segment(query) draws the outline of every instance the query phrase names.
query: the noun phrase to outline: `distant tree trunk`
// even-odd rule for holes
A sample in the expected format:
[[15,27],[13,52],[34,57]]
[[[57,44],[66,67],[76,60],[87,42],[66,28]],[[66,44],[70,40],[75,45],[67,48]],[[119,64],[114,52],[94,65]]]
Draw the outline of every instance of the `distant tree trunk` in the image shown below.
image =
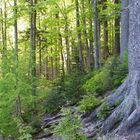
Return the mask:
[[[60,62],[60,68],[62,72],[62,80],[64,78],[65,74],[65,63],[63,51],[63,41],[60,29],[60,23],[59,21],[57,27],[58,25],[58,46],[59,44],[61,48],[60,49],[60,60],[59,58]],[[69,44],[68,34],[67,34],[68,32],[68,27],[67,23],[68,25],[67,20],[67,15],[64,16],[66,16],[65,19],[66,20],[65,23],[66,21],[65,26],[65,32],[67,35],[67,36],[65,38],[66,48],[68,57],[70,55],[69,52],[69,48],[68,49],[67,51],[67,47],[69,47]],[[69,59],[71,58],[68,58],[66,63],[68,64],[66,64],[67,66],[67,71],[71,69],[68,68],[69,67],[71,66],[68,66],[69,63],[70,65],[70,60]],[[59,13],[57,13],[56,18],[60,19],[59,18]],[[64,8],[65,6],[65,0],[64,2]]]
[[[108,22],[106,18],[105,16],[103,24],[104,32],[104,45],[103,54],[103,58],[106,59],[109,55],[108,41]],[[107,0],[104,0],[103,10],[106,10],[107,8],[107,3],[106,5]]]
[[[14,0],[14,41],[15,55],[15,77],[16,81],[15,86],[15,90],[17,90],[18,84],[18,33],[17,18],[17,0]],[[16,112],[17,116],[21,116],[21,99],[19,95],[18,95],[16,99]]]
[[39,27],[38,36],[38,40],[39,54],[39,75],[43,74],[42,73],[42,45],[40,32],[41,30],[41,25],[40,21],[41,23],[40,19],[40,15],[38,15],[38,29]]
[[95,49],[93,50],[95,50],[94,54],[94,58],[95,62],[94,61],[95,65],[95,69],[98,69],[100,65],[99,58],[99,37],[98,39],[99,35],[99,31],[98,16],[97,1],[98,0],[94,0],[94,45]]
[[42,49],[41,38],[39,36],[38,40],[39,50],[39,75],[41,75],[42,71]]
[[15,63],[16,61],[15,69],[16,83],[17,86],[18,78],[17,72],[18,64],[18,35],[17,22],[17,0],[14,0],[14,41],[15,55]]
[[82,45],[81,32],[79,28],[80,26],[80,19],[79,8],[79,4],[78,0],[75,0],[76,12],[76,24],[78,37],[78,41],[79,53],[79,64],[80,62],[79,66],[80,64],[79,68],[80,66],[80,71],[83,71],[84,70],[83,61],[83,49]]
[[6,22],[7,18],[7,8],[6,1],[4,1],[4,42],[5,40],[4,49],[2,50],[6,51],[7,49],[7,20]]
[[[48,76],[49,71],[48,66],[48,56],[46,56],[45,59],[45,77],[48,81],[49,77],[49,74]],[[45,54],[47,54],[48,53],[47,48],[46,46],[45,48]]]
[[89,20],[90,26],[89,32],[90,36],[89,38],[89,42],[90,50],[89,48],[90,57],[91,65],[91,69],[93,69],[94,65],[94,52],[93,51],[94,47],[93,43],[94,45],[94,41],[93,38],[94,40],[93,33],[93,5],[92,0],[89,0],[89,8],[90,16]]
[[[69,39],[69,34],[68,36],[69,30],[69,29],[68,25],[69,27],[68,22],[68,17],[66,11],[65,11],[64,15],[65,23],[65,38],[66,52],[67,56],[66,61],[66,65],[67,71],[69,74],[71,69],[70,66],[70,52]],[[64,0],[64,8],[66,9],[66,3]]]
[[[5,43],[4,36],[4,24],[2,19],[1,23],[1,33],[2,43],[2,47],[4,48]],[[0,12],[2,18],[3,18],[3,11],[1,7]],[[2,50],[2,56],[3,54],[3,49]]]
[[120,55],[120,59],[123,64],[125,52],[126,51],[128,47],[129,33],[129,9],[128,11],[129,0],[122,0],[122,6],[121,21],[121,42]]
[[[120,18],[118,14],[116,14],[115,21],[115,40],[114,44],[115,42],[114,47],[114,54],[119,54],[120,52]],[[114,2],[115,4],[119,4],[120,2],[120,0],[115,0]],[[116,13],[118,12],[117,10]]]
[[31,79],[32,91],[32,95],[36,95],[36,10],[34,9],[36,4],[36,0],[30,0],[31,7],[30,22],[30,38],[31,54]]
[[71,41],[72,51],[71,49],[72,55],[71,53],[72,59],[72,70],[76,70],[75,69],[77,70],[79,67],[79,54],[78,56],[79,49],[80,48],[76,47],[74,38],[72,38]]
[[6,54],[7,46],[7,20],[6,22],[7,18],[7,10],[6,1],[5,0],[3,1],[4,7],[3,11],[1,8],[1,13],[3,20],[1,21],[2,23],[1,30],[2,28],[2,42],[3,46],[2,53],[3,59]]
[[87,53],[86,58],[86,64],[87,66],[89,72],[91,68],[91,63],[90,50],[88,40],[87,28],[86,21],[85,15],[86,17],[85,12],[85,0],[83,0],[81,1],[82,5],[82,18],[84,29],[83,28],[84,41],[86,52]]
[[62,72],[62,79],[65,75],[65,70],[64,65],[64,61],[63,48],[62,37],[60,33],[59,37],[59,41],[61,46],[61,62],[62,62],[61,66]]
[[51,50],[50,64],[51,62],[51,80],[53,80],[54,76],[54,60],[52,55],[53,51],[53,50],[52,46],[50,52]]

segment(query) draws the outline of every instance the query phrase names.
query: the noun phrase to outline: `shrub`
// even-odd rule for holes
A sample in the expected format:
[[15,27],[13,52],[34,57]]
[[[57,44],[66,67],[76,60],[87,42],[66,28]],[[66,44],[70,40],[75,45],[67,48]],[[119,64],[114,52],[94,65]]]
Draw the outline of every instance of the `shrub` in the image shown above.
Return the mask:
[[85,95],[81,101],[79,103],[79,111],[85,113],[83,112],[91,111],[89,110],[93,109],[98,105],[99,105],[100,102],[99,99],[92,95]]
[[57,111],[55,110],[59,109],[67,103],[74,104],[78,102],[81,98],[83,94],[83,90],[82,92],[81,87],[84,81],[83,78],[85,76],[78,74],[80,73],[76,73],[69,75],[65,76],[65,78],[63,80],[61,79],[54,84],[54,87],[56,87],[52,89],[48,95],[47,100],[46,106],[46,110],[51,113]]
[[19,135],[18,140],[26,140],[24,139],[28,140],[32,140],[32,135],[31,134],[32,128],[29,126],[24,124],[21,119],[17,118],[15,118],[15,122],[17,123],[17,127],[19,132]]
[[119,58],[115,57],[111,57],[113,58],[109,58],[108,60],[102,68],[96,71],[90,79],[86,81],[84,85],[83,84],[83,89],[88,93],[100,94],[103,93],[108,90],[112,90],[121,84],[123,80],[127,77],[128,71],[127,59],[125,62],[126,63],[121,64],[119,60]]
[[64,116],[57,126],[53,126],[54,128],[53,132],[54,132],[55,135],[65,139],[66,140],[87,140],[87,138],[83,135],[85,134],[82,134],[80,129],[82,128],[82,124],[80,120],[80,116],[76,114],[78,113],[74,112],[73,111],[71,108],[65,108],[67,109],[62,109],[62,115]]
[[58,109],[63,105],[65,104],[65,100],[61,92],[57,89],[52,89],[52,90],[48,95],[46,102],[46,111],[50,113],[57,111],[57,109]]
[[99,112],[98,110],[97,117],[100,119],[105,119],[110,113],[111,115],[111,113],[114,108],[114,107],[109,106],[109,104],[105,102],[106,103],[103,103],[100,107]]

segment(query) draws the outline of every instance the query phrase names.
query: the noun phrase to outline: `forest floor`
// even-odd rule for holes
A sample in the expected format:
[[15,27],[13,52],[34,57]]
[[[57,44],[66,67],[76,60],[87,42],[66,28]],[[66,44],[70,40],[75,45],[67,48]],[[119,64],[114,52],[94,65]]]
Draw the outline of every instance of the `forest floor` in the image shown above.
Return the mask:
[[[140,140],[140,137],[139,128],[135,127],[135,126],[131,129],[133,132],[134,129],[134,133],[132,132],[130,135],[128,134],[124,136],[119,136],[115,134],[115,136],[113,133],[109,133],[105,135],[102,135],[101,132],[102,126],[105,121],[106,120],[100,120],[96,117],[97,113],[97,111],[100,107],[99,105],[97,108],[93,110],[89,113],[89,112],[84,114],[81,119],[83,126],[82,130],[81,131],[86,135],[88,140]],[[62,115],[59,111],[57,114],[53,115],[44,114],[44,115],[41,120],[41,128],[42,130],[36,135],[34,139],[37,140],[65,140],[65,139],[54,136],[51,130],[51,126],[55,124],[56,125],[57,125],[63,116]],[[106,98],[108,95],[108,99],[112,94],[112,92],[108,92],[102,97],[103,99]],[[78,107],[76,106],[69,106],[69,107],[74,109],[74,110]],[[115,128],[111,129],[114,130]]]

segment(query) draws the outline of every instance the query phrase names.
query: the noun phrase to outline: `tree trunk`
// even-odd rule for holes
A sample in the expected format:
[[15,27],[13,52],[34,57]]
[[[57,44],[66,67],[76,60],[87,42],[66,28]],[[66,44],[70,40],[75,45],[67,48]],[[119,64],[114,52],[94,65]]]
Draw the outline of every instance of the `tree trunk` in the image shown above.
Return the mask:
[[31,79],[32,91],[32,95],[36,95],[36,10],[34,9],[36,4],[36,0],[30,0],[31,7],[30,22],[30,38],[31,54]]
[[129,9],[128,11],[129,0],[122,0],[122,7],[121,22],[121,42],[120,55],[120,59],[123,64],[125,52],[126,51],[128,47],[129,33]]
[[14,0],[14,41],[15,55],[15,64],[16,62],[15,66],[15,70],[16,84],[15,86],[17,86],[18,80],[17,70],[18,68],[18,35],[17,22],[17,0]]
[[140,1],[138,0],[132,0],[130,4],[132,5],[129,8],[130,13],[129,22],[129,45],[128,49],[129,63],[129,73],[128,78],[116,91],[111,97],[109,97],[108,101],[114,99],[115,102],[113,103],[114,105],[116,101],[120,99],[119,97],[123,95],[123,99],[122,97],[120,101],[121,102],[119,106],[115,108],[111,115],[106,119],[104,123],[102,128],[102,132],[105,133],[109,132],[113,129],[113,133],[116,133],[120,135],[127,135],[137,133],[139,130],[139,124],[137,124],[140,120],[140,27]]
[[[104,59],[107,59],[109,55],[108,42],[108,22],[106,18],[105,16],[103,24],[104,28],[104,43],[103,56]],[[104,3],[103,10],[106,10],[107,8],[107,3],[106,5],[107,0],[104,0]]]
[[84,66],[83,65],[83,49],[82,45],[81,32],[79,28],[80,26],[80,19],[79,8],[79,4],[78,0],[75,0],[76,12],[76,24],[77,30],[78,40],[79,54],[79,67],[81,72],[83,72],[84,67],[83,69]]
[[[65,23],[65,38],[66,52],[67,56],[66,61],[66,65],[67,71],[69,74],[71,70],[70,65],[70,52],[69,39],[68,33],[69,33],[68,21],[68,17],[66,11],[65,11],[64,15]],[[64,0],[64,8],[66,9],[66,3]]]
[[93,5],[92,0],[89,0],[89,8],[90,16],[89,21],[90,25],[89,34],[90,34],[89,41],[89,46],[90,60],[91,64],[89,65],[91,65],[91,69],[95,68],[94,67],[94,55],[93,51],[94,47],[93,49],[94,45],[93,47],[94,42],[93,39],[94,39],[93,34],[93,15],[92,17],[93,13],[93,7],[92,9]]
[[[118,14],[117,15],[116,13],[115,22],[115,26],[114,24],[115,28],[115,41],[114,44],[115,42],[114,47],[114,54],[119,54],[120,52],[120,18]],[[118,4],[120,3],[120,0],[114,0],[116,1],[113,3]],[[119,9],[116,9],[115,12],[117,13],[118,11],[117,10]]]
[[86,17],[85,12],[85,1],[83,0],[81,1],[82,5],[82,20],[84,28],[83,30],[84,40],[85,47],[86,51],[86,63],[88,71],[90,71],[91,67],[91,63],[90,50],[88,40],[87,28],[86,21],[85,15]]
[[[15,55],[15,77],[16,81],[15,86],[15,90],[17,90],[18,86],[18,32],[17,17],[17,0],[14,0],[14,41]],[[16,101],[16,112],[17,116],[21,116],[21,100],[20,95],[18,95]]]
[[98,39],[99,35],[99,31],[98,26],[99,28],[98,24],[99,26],[98,21],[98,15],[97,4],[97,0],[94,0],[94,48],[95,46],[94,52],[95,50],[94,55],[95,65],[95,69],[98,69],[100,65],[99,60],[99,37]]

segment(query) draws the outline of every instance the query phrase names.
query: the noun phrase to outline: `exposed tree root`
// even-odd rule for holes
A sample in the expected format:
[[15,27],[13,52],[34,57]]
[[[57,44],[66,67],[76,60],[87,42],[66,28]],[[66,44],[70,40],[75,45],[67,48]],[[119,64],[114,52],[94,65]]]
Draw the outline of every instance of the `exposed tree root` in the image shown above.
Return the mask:
[[[107,100],[106,100],[102,103],[105,103],[106,102],[110,107],[115,106],[118,101],[121,103],[124,99],[125,97],[125,95],[127,88],[128,81],[126,80],[116,91],[116,92],[108,97]],[[100,105],[97,109],[92,112],[91,113],[87,118],[82,121],[85,123],[92,122],[97,120],[97,114],[100,109]]]
[[[131,129],[133,129],[133,127],[136,127],[139,125],[140,125],[139,120],[140,122],[140,107],[136,109],[133,111],[133,112],[124,123],[123,121],[118,130],[118,134],[120,135],[124,135],[128,133],[130,134],[129,131]],[[136,126],[135,126],[136,123],[138,125]],[[140,128],[140,126],[138,127]]]
[[[134,74],[129,75],[129,79],[117,89],[115,93],[110,97],[108,101],[112,100],[111,101],[113,102],[109,102],[112,106],[118,99],[120,100],[121,98],[121,104],[117,107],[115,109],[111,115],[107,118],[103,124],[102,129],[102,133],[105,134],[110,132],[119,134],[120,135],[127,135],[127,134],[132,128],[135,132],[136,130],[136,126],[139,131],[140,129],[140,122],[138,127],[137,125],[140,120],[140,72],[136,71],[132,73]],[[125,95],[124,93],[125,91]],[[134,127],[135,125],[135,129]]]

